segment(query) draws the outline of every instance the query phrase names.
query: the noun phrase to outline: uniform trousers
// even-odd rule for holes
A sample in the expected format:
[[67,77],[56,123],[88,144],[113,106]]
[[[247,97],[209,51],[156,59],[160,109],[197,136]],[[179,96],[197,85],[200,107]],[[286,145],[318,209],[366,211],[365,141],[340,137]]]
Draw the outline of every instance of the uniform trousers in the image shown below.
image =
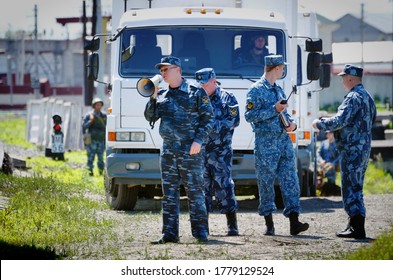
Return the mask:
[[231,148],[230,147],[223,149],[219,149],[210,151],[206,151],[204,175],[204,185],[206,196],[206,205],[208,212],[212,212],[212,197],[214,194],[219,211],[223,214],[234,212],[238,210],[238,205],[235,194],[235,186],[232,177],[232,157],[233,153]]
[[351,217],[358,215],[365,217],[366,215],[366,210],[364,205],[363,194],[363,188],[364,178],[368,163],[371,148],[367,146],[368,147],[358,147],[357,151],[352,150],[348,149],[344,149],[341,153],[340,161],[341,171],[342,196],[345,212]]
[[259,207],[258,211],[261,216],[266,216],[277,210],[275,203],[275,195],[274,184],[276,178],[279,184],[285,208],[283,212],[284,216],[288,217],[291,212],[295,212],[300,213],[300,198],[299,182],[296,169],[295,160],[295,155],[291,140],[286,132],[257,132],[255,138],[255,160],[256,174],[259,192]]
[[86,145],[87,152],[88,158],[87,166],[90,171],[93,171],[93,166],[95,155],[97,155],[97,161],[98,159],[97,166],[100,171],[104,170],[105,164],[103,159],[103,155],[105,150],[105,141],[99,141],[93,140],[91,144]]
[[205,201],[205,194],[203,188],[203,165],[201,153],[194,155],[189,155],[189,144],[185,150],[180,148],[168,149],[164,147],[161,152],[160,162],[161,168],[162,184],[163,196],[162,200],[163,220],[163,233],[166,239],[177,239],[179,235],[180,188],[181,183],[183,183],[188,197],[188,203],[190,216],[192,235],[196,238],[203,238],[208,236],[208,219]]

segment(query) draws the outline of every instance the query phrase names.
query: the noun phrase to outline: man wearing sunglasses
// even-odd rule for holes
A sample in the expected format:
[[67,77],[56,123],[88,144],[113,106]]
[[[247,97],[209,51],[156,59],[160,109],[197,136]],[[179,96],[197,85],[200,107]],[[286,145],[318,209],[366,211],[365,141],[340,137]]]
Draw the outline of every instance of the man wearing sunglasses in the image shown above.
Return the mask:
[[159,130],[160,134],[163,139],[163,146],[161,150],[160,162],[163,196],[162,202],[163,216],[163,229],[161,238],[151,244],[177,243],[179,239],[179,219],[180,183],[184,185],[188,198],[192,235],[200,242],[206,242],[208,237],[208,219],[203,186],[203,155],[202,146],[211,131],[214,122],[213,111],[209,98],[205,91],[192,85],[182,77],[181,63],[178,57],[169,56],[164,58],[155,66],[159,70],[165,82],[170,86],[166,89],[157,90],[146,104],[145,117],[151,124],[161,118]]

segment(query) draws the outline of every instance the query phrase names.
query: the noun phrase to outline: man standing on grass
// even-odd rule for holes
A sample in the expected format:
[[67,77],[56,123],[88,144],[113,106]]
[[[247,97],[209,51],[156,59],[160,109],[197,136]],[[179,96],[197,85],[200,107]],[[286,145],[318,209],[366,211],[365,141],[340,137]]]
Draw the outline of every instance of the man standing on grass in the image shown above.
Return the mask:
[[99,171],[99,175],[102,175],[105,165],[104,161],[103,156],[105,149],[105,137],[106,127],[107,115],[103,112],[101,110],[104,104],[100,98],[94,98],[92,102],[92,106],[93,110],[87,113],[84,118],[82,126],[84,134],[88,132],[90,134],[90,138],[88,142],[85,141],[85,145],[87,150],[87,155],[88,159],[87,163],[87,167],[89,171],[89,175],[93,177],[93,166],[95,155],[97,155],[97,166]]

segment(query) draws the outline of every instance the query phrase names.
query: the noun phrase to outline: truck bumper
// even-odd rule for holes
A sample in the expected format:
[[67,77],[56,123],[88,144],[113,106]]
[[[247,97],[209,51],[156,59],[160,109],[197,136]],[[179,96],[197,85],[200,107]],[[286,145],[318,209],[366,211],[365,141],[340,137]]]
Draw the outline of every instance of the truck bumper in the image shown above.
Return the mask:
[[[161,177],[159,163],[159,154],[146,153],[136,154],[127,154],[115,153],[112,151],[107,151],[106,166],[108,178],[113,179],[115,184],[129,184],[134,185],[161,184]],[[232,175],[233,179],[237,185],[256,185],[255,165],[254,156],[253,154],[235,154],[233,157]]]
[[107,174],[109,179],[113,179],[115,184],[129,184],[134,185],[157,184],[161,184],[161,176],[159,166],[159,154],[130,154],[112,153],[107,154],[106,162]]

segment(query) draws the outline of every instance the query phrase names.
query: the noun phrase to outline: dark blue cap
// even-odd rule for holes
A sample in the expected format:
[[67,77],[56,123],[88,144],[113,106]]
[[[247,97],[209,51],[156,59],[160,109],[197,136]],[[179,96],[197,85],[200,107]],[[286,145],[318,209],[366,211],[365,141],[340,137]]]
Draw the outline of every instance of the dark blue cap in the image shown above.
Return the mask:
[[288,64],[286,63],[285,63],[282,55],[267,55],[269,56],[265,56],[264,61],[265,59],[265,66],[276,66],[284,64]]
[[347,64],[344,67],[343,71],[338,74],[340,76],[346,75],[350,75],[360,77],[364,76],[363,75],[363,68],[358,67],[353,65]]
[[172,56],[166,56],[168,57],[164,57],[161,59],[161,63],[156,64],[155,67],[156,69],[160,69],[163,66],[167,66],[174,65],[180,67],[181,67],[181,60],[179,58]]
[[204,84],[208,82],[210,79],[215,78],[216,78],[216,75],[213,69],[214,68],[204,68],[195,72],[195,77],[196,81],[200,83],[200,84]]

